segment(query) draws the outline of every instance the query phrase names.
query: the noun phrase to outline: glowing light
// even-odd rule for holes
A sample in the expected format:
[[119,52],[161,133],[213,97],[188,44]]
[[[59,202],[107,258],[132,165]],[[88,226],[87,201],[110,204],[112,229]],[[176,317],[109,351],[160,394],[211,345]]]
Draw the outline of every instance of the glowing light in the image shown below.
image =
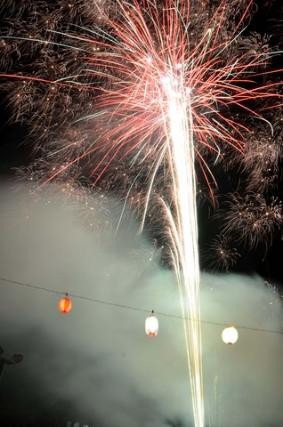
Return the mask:
[[63,314],[69,314],[72,309],[72,301],[70,297],[66,293],[65,297],[61,298],[58,303],[58,307],[59,311]]
[[232,326],[225,328],[222,332],[222,339],[225,344],[230,344],[230,345],[234,344],[238,341],[239,335],[237,329],[233,326]]
[[158,333],[159,327],[159,323],[157,318],[154,314],[154,313],[153,309],[152,312],[150,316],[146,318],[145,323],[145,332],[147,336],[152,337],[156,337]]

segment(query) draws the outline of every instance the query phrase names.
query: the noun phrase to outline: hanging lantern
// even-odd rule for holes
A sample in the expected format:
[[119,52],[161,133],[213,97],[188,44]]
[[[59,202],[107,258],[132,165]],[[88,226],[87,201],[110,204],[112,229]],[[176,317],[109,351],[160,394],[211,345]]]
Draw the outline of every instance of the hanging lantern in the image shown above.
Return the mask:
[[152,309],[151,315],[146,318],[145,323],[145,331],[147,336],[152,337],[153,337],[157,336],[159,327],[159,323],[157,318],[154,314],[154,312]]
[[239,335],[237,329],[233,326],[232,326],[225,328],[222,332],[222,339],[225,344],[230,344],[230,345],[234,344],[238,341]]
[[72,307],[72,301],[70,297],[69,297],[67,293],[66,293],[64,297],[60,299],[58,303],[58,307],[59,311],[63,314],[67,314],[71,311]]

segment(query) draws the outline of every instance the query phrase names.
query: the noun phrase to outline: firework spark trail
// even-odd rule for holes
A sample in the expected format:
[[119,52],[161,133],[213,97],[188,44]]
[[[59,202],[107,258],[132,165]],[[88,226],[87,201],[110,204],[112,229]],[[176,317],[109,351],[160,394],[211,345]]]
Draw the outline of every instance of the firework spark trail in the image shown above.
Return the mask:
[[[168,56],[163,64],[164,76],[159,68],[155,69],[156,81],[159,86],[161,82],[161,93],[158,99],[162,113],[164,129],[166,136],[165,145],[167,149],[167,154],[172,176],[172,195],[175,212],[175,218],[171,209],[166,207],[165,211],[171,228],[172,246],[172,255],[178,282],[184,321],[185,339],[188,357],[188,367],[190,378],[194,422],[196,427],[204,427],[204,404],[201,347],[200,309],[199,290],[200,279],[198,249],[198,234],[196,200],[195,163],[193,135],[193,118],[189,91],[183,73],[183,64],[176,62],[174,53],[169,51]],[[169,25],[169,29],[176,31],[178,27]],[[150,65],[153,57],[149,55],[147,59]],[[175,24],[175,18],[169,24]],[[177,49],[182,47],[177,44]],[[163,33],[159,38],[163,39]]]
[[199,295],[200,275],[199,266],[197,212],[196,201],[195,161],[194,150],[192,115],[190,101],[182,78],[176,79],[166,76],[163,81],[168,101],[168,115],[167,122],[169,137],[167,142],[168,146],[168,153],[173,179],[173,192],[176,215],[176,220],[172,216],[172,212],[167,208],[168,218],[176,234],[172,236],[174,250],[172,254],[177,275],[183,313],[190,378],[195,427],[204,427],[204,402],[203,389],[201,339],[200,308],[200,299]]

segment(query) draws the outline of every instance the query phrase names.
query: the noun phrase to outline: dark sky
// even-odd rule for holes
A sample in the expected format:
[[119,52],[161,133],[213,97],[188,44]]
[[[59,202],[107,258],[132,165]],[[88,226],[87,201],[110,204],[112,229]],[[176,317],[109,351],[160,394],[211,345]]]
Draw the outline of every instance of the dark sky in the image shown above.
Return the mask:
[[[115,315],[109,314],[110,321],[106,325],[106,340],[97,337],[101,333],[97,325],[92,332],[91,322],[95,321],[95,317],[88,317],[89,306],[80,306],[86,317],[77,322],[76,314],[72,319],[73,337],[67,322],[63,323],[55,308],[52,320],[44,298],[35,296],[27,290],[7,290],[7,285],[3,282],[0,286],[1,296],[1,324],[0,345],[4,350],[5,357],[17,353],[23,353],[24,359],[20,364],[5,365],[0,380],[0,427],[41,426],[66,426],[68,420],[90,426],[135,426],[130,422],[136,418],[136,426],[182,426],[185,405],[174,404],[172,411],[166,412],[166,406],[174,392],[174,380],[178,382],[177,391],[183,390],[178,369],[170,376],[161,366],[159,374],[164,376],[164,390],[160,383],[155,391],[154,371],[149,368],[151,357],[168,352],[166,336],[159,349],[145,355],[148,366],[142,361],[145,342],[137,342],[138,351],[131,353],[131,346],[127,344],[123,351],[124,337],[120,340],[113,336],[111,326],[115,321]],[[73,278],[66,270],[71,271],[78,282],[81,274],[90,279],[86,272],[92,262],[90,256],[92,243],[79,233],[65,243],[64,239],[55,247],[49,242],[38,258],[35,249],[28,251],[30,259],[25,252],[31,241],[36,240],[39,227],[36,219],[32,227],[26,231],[21,223],[18,231],[7,234],[9,248],[6,252],[6,241],[1,238],[1,254],[9,254],[7,272],[11,278],[57,288],[49,277],[48,268],[54,268],[51,278],[58,278],[59,288],[69,280],[76,291]],[[36,156],[34,149],[37,140],[28,135],[28,127],[25,122],[17,123],[11,122],[12,110],[2,93],[0,117],[0,172],[3,183],[7,180],[19,181],[18,168],[30,167]],[[270,404],[259,379],[259,398],[246,403],[239,398],[245,387],[253,393],[257,386],[251,373],[239,363],[239,378],[244,379],[240,384],[234,376],[235,392],[228,378],[229,368],[227,354],[217,353],[210,341],[205,350],[208,361],[210,355],[220,363],[223,359],[227,370],[222,391],[217,397],[218,402],[214,407],[221,408],[220,400],[225,401],[225,392],[230,392],[232,408],[234,402],[246,414],[255,414],[259,421],[256,427],[281,427],[283,422],[279,392],[280,382],[274,385],[274,396],[271,385],[267,387],[274,401],[269,405],[276,416],[269,422],[255,406]],[[272,234],[272,242],[266,250],[265,243],[249,249],[241,242],[233,243],[240,255],[235,265],[228,266],[231,272],[252,274],[257,273],[272,283],[282,292],[283,274],[282,263],[283,245],[281,225]],[[266,328],[282,330],[282,311],[277,307],[278,299],[270,300],[271,291],[257,290],[254,284],[258,279],[246,279],[251,281],[254,298],[244,286],[236,297],[238,312],[241,307],[244,321],[255,326],[265,315],[261,316],[258,310],[269,311],[269,303],[276,307],[273,314],[266,315]],[[199,203],[199,225],[201,262],[203,271],[224,271],[221,267],[215,265],[215,253],[212,257],[214,265],[210,263],[212,242],[218,234],[222,219],[215,216],[210,202]],[[282,0],[257,2],[258,8],[246,32],[271,33],[270,43],[274,48],[279,45],[282,26]],[[120,240],[124,247],[121,257],[118,248],[108,255],[107,246],[103,248],[103,265],[115,264],[112,274],[124,281],[127,276],[128,253],[131,249],[139,254],[151,252],[148,245],[132,243],[129,230],[122,228]],[[282,352],[282,335],[276,342],[269,338],[257,346],[255,351],[263,353],[256,368],[260,370],[273,363],[275,367],[271,379],[282,376],[282,365],[277,360]],[[212,308],[208,305],[205,314],[214,315],[226,320],[229,312],[221,311],[230,298],[226,295],[224,300],[217,294],[217,304]],[[123,291],[133,305],[138,304],[140,294],[132,284],[126,284]],[[282,155],[279,162],[279,179],[277,187],[269,190],[268,197],[282,197],[283,186],[281,169]],[[136,334],[137,326],[129,327],[132,318],[122,316],[123,328],[116,333],[119,338],[125,333]],[[231,186],[219,171],[215,170],[222,196],[231,191]],[[59,259],[64,250],[76,266],[71,268],[71,262],[46,262],[53,253],[53,248]],[[7,187],[3,185],[1,192],[3,204],[9,212],[17,209],[17,202],[6,200]],[[161,265],[167,274],[171,274],[165,262],[157,257],[154,273],[162,282]],[[241,418],[238,425],[232,410],[231,426],[235,427],[255,427],[251,423],[245,424],[245,417]],[[79,257],[79,251],[69,252],[70,248],[77,243],[87,261],[76,263],[75,253]],[[114,300],[120,296],[103,290],[101,284],[97,291],[102,297]],[[249,359],[248,367],[252,370],[253,346],[246,345],[246,354]],[[129,269],[133,283],[141,270],[135,265]],[[12,10],[13,2],[0,1],[0,9],[5,16],[5,7]],[[52,235],[54,218],[45,218],[43,222]],[[168,366],[175,366],[176,361],[169,350],[166,362]],[[148,235],[151,243],[156,238],[154,228],[149,226]],[[209,365],[210,385],[218,377]],[[154,389],[147,394],[145,376],[148,368],[150,372],[147,384]],[[275,351],[269,360],[268,352],[264,353],[264,343]],[[118,351],[111,361],[104,364],[100,360],[114,355],[116,343]],[[278,56],[273,60],[273,67],[280,67],[282,57]],[[93,275],[98,282],[105,270],[97,268],[99,272]],[[149,294],[155,288],[145,280],[144,284]],[[212,426],[231,427],[217,422],[215,413]],[[89,404],[87,388],[93,393],[93,404]],[[242,282],[241,276],[233,276],[230,282]],[[207,278],[206,292],[215,281]],[[146,297],[142,301],[151,309],[150,298]],[[132,357],[137,357],[137,366],[133,367]],[[115,400],[121,386],[122,398]],[[88,295],[92,288],[87,285],[84,289]],[[88,340],[92,341],[91,352],[87,348]],[[116,412],[120,417],[116,425],[114,420]],[[127,378],[137,373],[138,380]],[[31,269],[32,259],[37,264]],[[22,193],[28,197],[28,193],[24,188]],[[84,330],[80,341],[80,328]],[[90,245],[85,251],[84,242]],[[4,228],[5,220],[1,225],[1,232]],[[252,307],[250,314],[248,307],[249,302]],[[123,383],[123,372],[127,377]],[[91,306],[93,315],[96,308]],[[4,272],[0,271],[0,276],[5,276]],[[47,232],[42,236],[48,239]],[[238,362],[233,355],[234,364]],[[100,342],[95,346],[95,339]],[[144,375],[139,373],[139,366]]]

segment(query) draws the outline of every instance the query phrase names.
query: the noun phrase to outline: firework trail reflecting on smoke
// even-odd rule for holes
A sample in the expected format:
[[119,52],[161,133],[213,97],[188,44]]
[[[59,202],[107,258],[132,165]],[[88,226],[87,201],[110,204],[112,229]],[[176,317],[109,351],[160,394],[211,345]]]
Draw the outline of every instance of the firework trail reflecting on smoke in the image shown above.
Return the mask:
[[[254,43],[242,42],[242,31],[252,9],[253,1],[221,1],[212,11],[207,0],[197,1],[190,4],[189,0],[133,0],[132,2],[115,1],[115,14],[111,17],[101,9],[95,25],[85,27],[79,22],[67,29],[53,25],[48,31],[48,38],[41,37],[40,32],[21,39],[37,45],[42,42],[45,57],[38,70],[31,76],[6,73],[6,77],[12,77],[23,81],[22,94],[16,93],[15,102],[23,109],[30,101],[30,86],[35,93],[32,97],[41,100],[32,121],[34,129],[44,123],[43,135],[50,131],[50,123],[61,121],[65,128],[69,112],[72,124],[62,140],[51,145],[45,161],[43,183],[69,178],[75,179],[82,164],[89,163],[94,184],[98,184],[113,165],[125,164],[122,176],[129,180],[136,174],[127,191],[127,199],[140,203],[140,197],[131,198],[130,194],[141,171],[147,176],[142,219],[142,227],[152,199],[157,199],[165,215],[172,258],[178,281],[183,311],[195,426],[204,427],[204,412],[201,349],[198,243],[195,162],[196,158],[212,197],[216,183],[206,158],[208,152],[215,162],[222,158],[227,144],[243,157],[245,136],[251,130],[245,121],[240,120],[239,111],[259,122],[263,121],[262,111],[257,112],[257,99],[278,99],[274,104],[281,104],[277,92],[277,84],[268,82],[258,86],[256,82],[263,74],[261,70],[267,67],[270,55],[267,49],[255,49]],[[77,127],[86,124],[94,129],[90,138],[81,132],[76,137]],[[157,182],[166,170],[167,189],[161,192]],[[35,86],[51,88],[45,98]],[[3,43],[19,38],[19,33],[14,37],[9,33]],[[72,94],[75,90],[80,101],[72,104]],[[55,56],[48,55],[48,50],[55,46]],[[76,6],[69,2],[68,8],[75,13]],[[57,107],[59,101],[64,103],[65,110]],[[87,113],[81,117],[83,107]],[[51,166],[46,172],[46,163]],[[267,44],[260,39],[257,43]]]

